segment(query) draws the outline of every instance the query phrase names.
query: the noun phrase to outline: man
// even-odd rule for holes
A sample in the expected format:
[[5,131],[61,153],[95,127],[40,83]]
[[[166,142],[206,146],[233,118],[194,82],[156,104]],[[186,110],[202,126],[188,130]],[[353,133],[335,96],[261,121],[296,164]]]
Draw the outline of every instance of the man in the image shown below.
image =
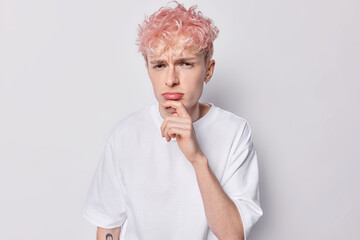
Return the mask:
[[108,233],[105,238],[107,240],[113,240],[113,237],[111,233]]
[[145,63],[158,104],[152,104],[127,116],[115,126],[106,144],[103,157],[98,166],[89,190],[83,209],[83,216],[97,227],[97,239],[105,239],[106,234],[110,234],[116,239],[135,240],[139,239],[174,240],[192,239],[196,240],[235,239],[246,239],[252,227],[263,214],[259,200],[257,155],[252,141],[251,128],[246,120],[216,106],[212,103],[198,103],[201,96],[204,82],[208,84],[214,71],[215,61],[211,59],[213,52],[213,42],[219,31],[209,19],[194,11],[196,5],[187,10],[178,2],[175,8],[161,8],[140,26],[138,43],[140,51],[144,57]]

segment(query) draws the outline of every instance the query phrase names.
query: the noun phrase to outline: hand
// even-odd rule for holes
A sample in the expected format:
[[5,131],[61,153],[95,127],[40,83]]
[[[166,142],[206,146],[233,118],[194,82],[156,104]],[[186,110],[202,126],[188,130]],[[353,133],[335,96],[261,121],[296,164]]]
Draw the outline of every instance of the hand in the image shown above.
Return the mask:
[[185,156],[192,164],[195,163],[196,159],[203,154],[202,150],[201,150],[197,140],[195,131],[193,127],[192,120],[185,107],[181,101],[168,100],[165,102],[159,104],[164,107],[171,107],[176,109],[177,111],[170,116],[166,116],[161,126],[161,132],[163,137],[166,137],[166,140],[169,141],[175,137],[178,145],[180,149],[184,154]]

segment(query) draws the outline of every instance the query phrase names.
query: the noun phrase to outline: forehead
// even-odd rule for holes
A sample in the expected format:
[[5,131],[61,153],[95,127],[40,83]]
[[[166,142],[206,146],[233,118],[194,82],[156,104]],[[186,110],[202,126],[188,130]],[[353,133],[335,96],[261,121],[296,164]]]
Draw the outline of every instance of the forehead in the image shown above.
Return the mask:
[[196,60],[201,57],[202,54],[197,54],[192,51],[189,49],[170,49],[161,52],[157,54],[148,55],[148,60],[150,61],[154,61],[161,60],[170,61],[179,59]]

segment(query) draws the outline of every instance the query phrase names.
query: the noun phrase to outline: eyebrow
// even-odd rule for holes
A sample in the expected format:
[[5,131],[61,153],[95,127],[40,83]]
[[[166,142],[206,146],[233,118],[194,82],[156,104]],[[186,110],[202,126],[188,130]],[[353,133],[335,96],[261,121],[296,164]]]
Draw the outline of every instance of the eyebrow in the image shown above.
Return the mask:
[[[196,60],[196,58],[180,58],[175,60],[176,63],[179,62],[194,60]],[[166,60],[160,59],[159,60],[155,60],[149,62],[152,64],[161,64],[166,63]]]

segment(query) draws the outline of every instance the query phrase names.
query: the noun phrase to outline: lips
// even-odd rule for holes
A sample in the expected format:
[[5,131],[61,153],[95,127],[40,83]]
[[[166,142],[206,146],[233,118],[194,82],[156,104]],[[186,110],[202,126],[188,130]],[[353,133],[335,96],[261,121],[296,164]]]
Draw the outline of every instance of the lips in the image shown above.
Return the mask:
[[169,92],[162,94],[166,100],[177,100],[181,99],[184,94],[183,93],[173,92]]

